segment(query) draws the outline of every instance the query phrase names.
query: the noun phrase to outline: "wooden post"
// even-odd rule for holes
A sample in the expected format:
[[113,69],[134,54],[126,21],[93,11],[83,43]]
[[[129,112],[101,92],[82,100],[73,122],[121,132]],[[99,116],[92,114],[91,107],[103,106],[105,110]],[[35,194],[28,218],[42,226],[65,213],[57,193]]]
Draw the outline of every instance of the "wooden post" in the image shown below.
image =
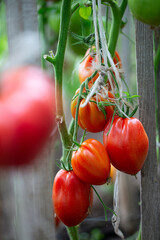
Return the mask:
[[159,240],[160,238],[160,186],[157,168],[158,170],[156,151],[156,132],[155,109],[155,89],[154,76],[153,53],[153,31],[149,26],[142,23],[136,20],[136,44],[137,66],[138,93],[141,97],[139,103],[139,117],[144,126],[149,138],[149,150],[147,159],[141,172],[141,214],[142,236],[142,240]]
[[[157,76],[156,93],[157,100],[157,104],[156,108],[157,106],[156,112],[157,110],[157,127],[159,138],[159,143],[160,141],[160,63],[159,61],[158,70],[156,74],[157,74],[156,78]],[[156,52],[157,52],[160,45],[160,27],[157,27],[155,30],[155,48]],[[160,162],[160,155],[159,153],[159,159],[158,159]],[[160,170],[160,163],[159,165],[159,172]],[[159,145],[159,149],[160,151],[160,147]]]
[[[0,174],[0,212],[3,212],[0,222],[0,239],[5,240],[55,240],[55,235],[53,217],[53,210],[51,197],[52,191],[52,186],[54,174],[54,162],[51,148],[53,145],[48,144],[35,163],[31,166],[17,170],[1,171]],[[7,25],[9,52],[9,59],[15,60],[16,64],[30,64],[37,59],[37,56],[34,56],[34,52],[33,45],[39,46],[39,39],[32,38],[32,34],[38,36],[37,11],[36,0],[18,0],[14,1],[10,0],[5,0],[6,7]],[[38,65],[40,65],[40,50],[38,55]],[[14,65],[13,61],[10,61],[11,66]],[[28,31],[30,33],[28,39]],[[27,47],[27,52],[24,51]],[[22,61],[20,60],[22,56]],[[24,59],[23,57],[24,52]]]

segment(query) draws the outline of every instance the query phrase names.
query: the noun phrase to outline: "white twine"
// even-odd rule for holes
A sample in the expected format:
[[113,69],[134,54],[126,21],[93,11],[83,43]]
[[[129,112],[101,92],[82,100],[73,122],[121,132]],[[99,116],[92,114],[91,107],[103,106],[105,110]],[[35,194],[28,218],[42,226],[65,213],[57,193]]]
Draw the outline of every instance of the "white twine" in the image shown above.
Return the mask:
[[[102,51],[104,60],[104,65],[105,63],[106,68],[108,68],[108,58],[113,70],[115,73],[116,78],[119,88],[120,97],[122,97],[122,85],[120,75],[118,70],[114,63],[114,62],[108,49],[108,46],[106,40],[103,24],[102,19],[102,13],[101,4],[101,0],[98,0],[98,20],[99,26],[100,38],[102,47]],[[111,78],[109,71],[107,74],[109,82],[110,82],[111,87],[112,91],[114,89]]]
[[98,65],[101,65],[100,48],[99,50],[99,39],[97,25],[97,21],[96,6],[96,0],[92,0],[93,15],[94,29],[96,30],[94,31],[95,33],[96,50],[96,53],[98,61]]
[[[96,0],[92,0],[93,15],[93,19],[95,32],[96,52],[98,62],[95,63],[93,60],[92,67],[92,68],[101,72],[100,76],[97,78],[91,90],[83,104],[82,103],[81,107],[85,107],[88,103],[90,99],[94,94],[98,92],[100,86],[101,89],[104,84],[104,75],[107,75],[108,80],[113,94],[115,93],[114,86],[112,80],[112,76],[109,70],[111,69],[112,70],[115,72],[116,79],[119,87],[120,98],[122,98],[122,87],[121,80],[120,76],[119,71],[114,62],[108,49],[108,45],[107,44],[104,30],[103,26],[102,17],[101,0],[98,0],[98,22],[99,26],[100,40],[102,48],[102,54],[104,61],[104,65],[106,66],[101,66],[101,59],[99,45],[99,38],[97,26],[97,17],[96,4]],[[109,60],[111,67],[108,66],[108,60]]]
[[99,87],[101,81],[102,83],[103,79],[103,78],[101,74],[100,74],[98,78],[96,80],[94,84],[91,89],[90,93],[88,94],[86,99],[84,103],[82,104],[81,105],[82,108],[85,107],[88,103],[90,99],[97,91]]
[[116,178],[114,186],[113,202],[113,208],[115,213],[112,217],[112,224],[114,228],[115,233],[122,239],[124,239],[124,236],[122,232],[119,228],[120,222],[119,207],[119,177],[120,175],[118,169],[116,172]]

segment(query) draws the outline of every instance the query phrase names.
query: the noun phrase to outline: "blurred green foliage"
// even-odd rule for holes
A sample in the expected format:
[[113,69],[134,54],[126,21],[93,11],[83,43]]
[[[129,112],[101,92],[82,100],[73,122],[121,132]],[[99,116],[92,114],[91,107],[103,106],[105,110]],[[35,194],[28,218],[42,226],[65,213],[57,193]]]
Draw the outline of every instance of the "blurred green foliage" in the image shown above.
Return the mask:
[[0,1],[0,68],[2,68],[4,63],[5,57],[7,56],[8,48],[7,32],[6,27],[6,14],[4,1]]

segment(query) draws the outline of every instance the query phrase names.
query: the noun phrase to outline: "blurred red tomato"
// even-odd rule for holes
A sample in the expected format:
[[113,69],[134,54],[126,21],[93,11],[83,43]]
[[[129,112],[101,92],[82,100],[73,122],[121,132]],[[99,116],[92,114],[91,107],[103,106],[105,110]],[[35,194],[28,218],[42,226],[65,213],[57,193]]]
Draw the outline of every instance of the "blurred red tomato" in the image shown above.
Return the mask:
[[52,81],[39,67],[28,66],[7,70],[1,77],[0,109],[0,166],[17,166],[30,163],[36,156],[39,153],[49,137],[54,127],[55,121],[55,108],[54,89],[54,85]]

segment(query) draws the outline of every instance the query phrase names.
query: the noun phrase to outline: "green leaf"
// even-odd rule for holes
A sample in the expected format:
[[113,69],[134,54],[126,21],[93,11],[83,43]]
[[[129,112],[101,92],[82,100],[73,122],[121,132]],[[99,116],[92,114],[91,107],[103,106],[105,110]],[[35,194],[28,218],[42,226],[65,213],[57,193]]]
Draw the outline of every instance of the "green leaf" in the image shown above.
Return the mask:
[[140,105],[137,105],[129,116],[130,117],[132,117],[136,112],[139,106]]
[[88,20],[91,14],[91,7],[81,7],[79,10],[79,14],[83,19]]

